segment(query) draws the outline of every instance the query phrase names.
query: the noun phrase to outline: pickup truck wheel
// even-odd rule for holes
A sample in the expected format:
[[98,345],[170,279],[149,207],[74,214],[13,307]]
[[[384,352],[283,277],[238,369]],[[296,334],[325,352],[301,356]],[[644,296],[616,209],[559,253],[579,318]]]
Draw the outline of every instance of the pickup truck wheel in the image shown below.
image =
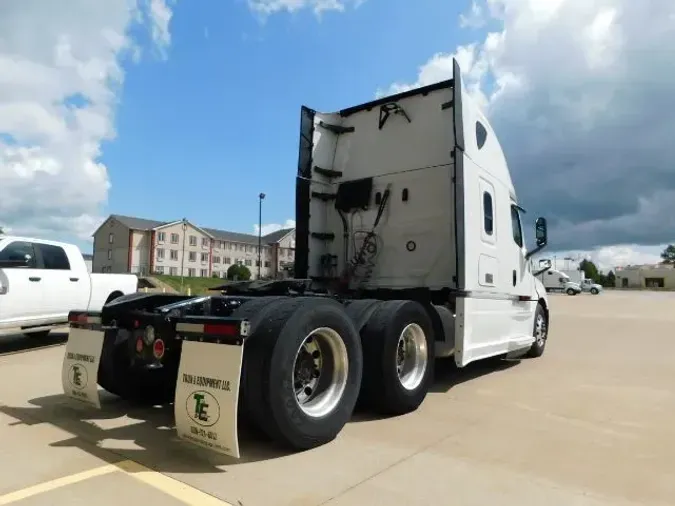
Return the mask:
[[105,334],[98,375],[98,384],[107,391],[125,400],[145,405],[165,404],[173,400],[175,393],[176,375],[171,373],[167,368],[153,371],[131,369],[129,357],[131,338],[131,334],[126,330],[112,331],[108,330]]
[[599,292],[600,291],[596,288],[591,288],[590,293],[594,295],[597,295]]
[[528,351],[527,356],[531,358],[537,358],[542,356],[544,352],[548,335],[548,320],[546,312],[541,304],[538,304],[535,313],[533,334],[535,338],[535,340],[531,347]]
[[256,422],[272,439],[295,450],[305,450],[325,444],[337,436],[351,416],[358,397],[363,365],[361,344],[358,333],[340,303],[331,299],[315,297],[297,297],[278,302],[269,308],[252,331],[245,345],[248,349],[247,387]]
[[41,330],[43,331],[29,332],[24,332],[23,336],[33,339],[42,339],[47,338],[51,331],[52,330]]
[[386,301],[381,304],[371,316],[361,332],[361,337],[364,356],[364,374],[360,396],[362,404],[384,414],[399,415],[416,410],[425,398],[433,381],[435,352],[433,324],[428,313],[420,303],[412,301]]

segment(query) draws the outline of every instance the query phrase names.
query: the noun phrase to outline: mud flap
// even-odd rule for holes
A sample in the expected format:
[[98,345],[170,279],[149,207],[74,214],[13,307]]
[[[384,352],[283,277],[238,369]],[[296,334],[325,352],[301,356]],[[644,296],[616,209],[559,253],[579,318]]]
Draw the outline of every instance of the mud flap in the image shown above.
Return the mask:
[[80,402],[100,409],[101,407],[97,382],[99,365],[103,346],[104,331],[85,328],[70,327],[62,368],[62,384],[65,395]]
[[237,417],[239,392],[244,346],[243,339],[226,343],[208,342],[187,339],[183,341],[175,395],[174,410],[176,429],[178,437],[201,447],[236,458],[240,457],[238,437]]

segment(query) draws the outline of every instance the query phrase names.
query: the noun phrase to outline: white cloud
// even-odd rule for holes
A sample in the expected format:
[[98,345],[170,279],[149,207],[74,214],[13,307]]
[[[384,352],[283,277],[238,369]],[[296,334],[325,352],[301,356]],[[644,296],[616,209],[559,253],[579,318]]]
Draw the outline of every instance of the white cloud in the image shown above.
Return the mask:
[[[559,252],[543,252],[540,256],[541,258],[556,259],[556,264],[559,268],[564,269],[584,259],[591,260],[602,271],[606,273],[619,267],[630,265],[657,264],[661,261],[660,253],[665,249],[666,245],[652,246],[643,246],[635,244],[622,244],[602,247],[587,251],[576,250]],[[573,258],[574,262],[570,261],[566,263],[565,258]]]
[[414,80],[394,84],[387,90],[392,92],[451,78],[453,55],[458,59],[468,91],[483,105],[504,147],[520,200],[532,213],[549,216],[551,248],[592,250],[608,263],[627,258],[654,258],[631,246],[603,247],[618,244],[660,245],[675,240],[671,218],[675,212],[675,143],[671,142],[675,124],[675,94],[675,70],[670,57],[675,51],[675,27],[672,2],[661,0],[475,0],[483,14],[502,26],[479,41],[456,48],[442,48],[420,67]]
[[[263,236],[285,228],[295,228],[296,224],[295,220],[288,219],[282,224],[263,224],[261,228]],[[254,231],[253,233],[257,236],[259,228],[257,224],[253,226]]]
[[128,28],[140,18],[149,24],[154,46],[163,52],[170,41],[168,28],[171,12],[164,0],[150,0],[138,5],[133,0],[115,0],[103,2],[72,0],[54,10],[39,0],[13,0],[0,3],[0,148],[0,226],[13,233],[87,240],[100,220],[100,206],[106,202],[110,185],[107,168],[99,160],[102,142],[115,138],[114,111],[125,74],[120,61],[126,55],[139,56],[139,45],[129,37]]
[[310,9],[317,15],[327,11],[335,11],[342,12],[349,6],[356,8],[362,4],[365,0],[248,0],[249,7],[255,12],[264,15],[274,14],[281,11],[285,11],[292,13],[304,9]]
[[483,7],[475,0],[473,0],[468,14],[464,14],[460,15],[460,26],[463,27],[478,28],[482,27],[485,23],[485,19],[483,11]]

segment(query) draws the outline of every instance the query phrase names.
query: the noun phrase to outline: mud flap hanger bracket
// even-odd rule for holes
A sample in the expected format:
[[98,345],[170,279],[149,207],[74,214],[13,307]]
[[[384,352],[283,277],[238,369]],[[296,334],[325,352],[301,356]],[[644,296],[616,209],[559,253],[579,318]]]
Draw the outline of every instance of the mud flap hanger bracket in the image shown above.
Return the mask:
[[379,129],[381,130],[392,113],[393,114],[401,115],[411,124],[411,120],[410,118],[402,107],[398,103],[394,102],[390,102],[380,106],[379,125]]

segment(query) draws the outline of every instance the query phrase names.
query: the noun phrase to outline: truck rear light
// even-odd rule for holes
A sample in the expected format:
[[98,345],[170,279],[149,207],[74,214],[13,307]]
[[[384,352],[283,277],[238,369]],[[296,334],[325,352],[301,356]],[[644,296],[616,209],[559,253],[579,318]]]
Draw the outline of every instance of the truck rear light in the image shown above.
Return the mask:
[[229,324],[219,323],[217,324],[204,324],[204,328],[203,333],[206,335],[233,336],[239,336],[239,324]]
[[158,360],[162,358],[165,352],[165,347],[164,343],[162,339],[156,339],[153,344],[153,353],[154,357]]
[[138,337],[136,343],[136,349],[137,353],[142,353],[144,345],[143,343],[143,339],[140,337]]

